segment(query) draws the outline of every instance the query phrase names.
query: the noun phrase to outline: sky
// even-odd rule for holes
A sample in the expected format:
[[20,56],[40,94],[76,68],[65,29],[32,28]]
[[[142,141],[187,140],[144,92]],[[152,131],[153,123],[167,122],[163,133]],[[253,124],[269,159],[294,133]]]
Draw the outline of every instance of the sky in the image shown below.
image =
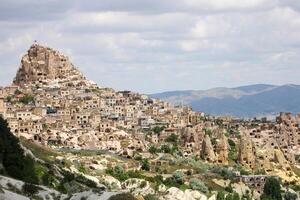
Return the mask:
[[278,84],[300,84],[300,4],[299,0],[152,0],[17,0],[0,0],[0,85],[10,85],[20,64],[20,60],[35,39],[39,44],[51,47],[69,56],[74,65],[80,69],[88,78],[96,82],[103,87],[110,87],[120,90],[130,90],[148,94],[170,90],[205,89],[216,87],[232,87],[259,83]]

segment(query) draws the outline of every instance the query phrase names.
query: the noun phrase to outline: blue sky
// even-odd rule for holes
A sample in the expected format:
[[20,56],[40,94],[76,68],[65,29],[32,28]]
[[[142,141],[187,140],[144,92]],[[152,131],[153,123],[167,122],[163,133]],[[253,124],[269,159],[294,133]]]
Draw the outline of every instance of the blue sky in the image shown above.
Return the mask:
[[222,86],[230,87],[258,83],[283,84],[289,83],[300,84],[300,5],[298,0],[254,0],[250,1],[238,0],[91,0],[48,0],[44,1],[36,0],[0,0],[0,85],[6,85],[10,84],[20,64],[20,59],[35,39],[41,44],[57,49],[69,56],[74,64],[90,79],[105,87],[112,87],[119,90],[127,89],[145,93],[151,93],[172,90],[197,89],[205,89]]

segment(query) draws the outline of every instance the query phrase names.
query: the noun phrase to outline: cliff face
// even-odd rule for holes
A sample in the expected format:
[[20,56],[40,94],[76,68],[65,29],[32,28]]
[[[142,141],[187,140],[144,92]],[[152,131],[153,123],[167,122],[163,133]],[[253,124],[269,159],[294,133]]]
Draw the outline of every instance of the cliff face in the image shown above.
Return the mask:
[[250,137],[246,136],[242,136],[240,140],[239,153],[239,158],[238,158],[240,163],[244,166],[245,166],[250,169],[254,169],[255,167],[255,146],[254,146]]
[[93,84],[91,82],[86,80],[86,78],[82,75],[80,71],[76,69],[70,61],[68,57],[50,48],[35,44],[30,47],[27,53],[23,56],[21,61],[21,65],[18,71],[14,80],[14,84],[19,85],[35,85],[39,86],[55,84],[58,85],[76,86]]

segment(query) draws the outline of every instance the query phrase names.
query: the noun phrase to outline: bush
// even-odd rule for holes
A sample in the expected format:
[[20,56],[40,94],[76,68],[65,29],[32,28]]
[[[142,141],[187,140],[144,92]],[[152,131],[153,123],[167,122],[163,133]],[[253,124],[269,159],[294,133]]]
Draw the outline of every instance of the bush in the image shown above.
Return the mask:
[[165,185],[166,185],[170,186],[179,187],[184,184],[184,176],[182,172],[180,171],[175,171],[172,175],[172,177],[166,179],[165,183],[164,181]]
[[113,196],[108,199],[110,200],[136,200],[134,196],[132,194],[128,193],[124,193],[122,194],[118,194]]
[[190,187],[191,189],[199,191],[203,193],[207,193],[208,191],[208,189],[204,183],[199,180],[195,178],[192,178],[190,181]]
[[228,200],[240,200],[239,194],[235,192],[233,193],[229,193],[226,197],[225,199]]
[[152,146],[149,148],[149,153],[154,154],[155,154],[159,151],[158,150],[156,147]]
[[218,192],[216,199],[217,200],[225,200],[225,193],[223,191],[219,191],[221,192]]
[[291,193],[292,192],[287,192],[286,194],[285,192],[284,199],[285,200],[296,200],[297,198],[297,194]]
[[144,200],[158,200],[158,199],[155,195],[149,194],[145,196],[144,195]]
[[178,143],[178,136],[173,133],[165,139],[165,142],[172,143],[170,144],[177,145]]
[[142,163],[141,169],[147,171],[151,170],[150,169],[150,165],[148,159],[144,159],[143,158]]
[[211,170],[211,172],[218,174],[221,176],[225,179],[230,179],[230,180],[234,179],[236,175],[230,170],[226,168],[220,167],[213,167]]
[[161,126],[155,126],[152,130],[154,133],[159,134],[166,128],[164,126],[160,127]]
[[27,105],[27,104],[32,103],[34,104],[35,102],[34,97],[32,95],[26,94],[26,95],[19,99],[19,103],[20,102]]
[[26,183],[25,183],[22,188],[22,192],[26,195],[31,197],[37,193],[38,193],[38,191],[42,188],[39,188],[39,187],[32,184]]
[[282,200],[281,191],[280,183],[278,179],[274,177],[269,177],[266,181],[265,185],[264,186],[264,192],[261,198],[262,199]]

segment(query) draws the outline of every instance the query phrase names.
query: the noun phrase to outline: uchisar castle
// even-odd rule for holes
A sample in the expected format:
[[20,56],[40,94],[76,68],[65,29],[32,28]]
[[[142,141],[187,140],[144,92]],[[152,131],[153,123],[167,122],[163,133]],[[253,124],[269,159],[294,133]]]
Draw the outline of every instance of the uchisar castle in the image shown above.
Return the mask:
[[[48,162],[73,174],[80,175],[100,186],[107,192],[118,193],[128,193],[138,199],[185,200],[216,200],[221,190],[224,197],[234,193],[240,198],[259,199],[263,193],[266,180],[271,176],[281,180],[282,191],[295,193],[299,192],[300,176],[300,115],[295,116],[289,113],[280,113],[275,122],[264,119],[243,120],[230,117],[215,117],[204,113],[196,112],[186,106],[174,106],[157,99],[152,99],[145,95],[129,91],[116,91],[110,88],[101,87],[86,78],[71,62],[68,57],[53,49],[36,44],[33,44],[21,60],[21,64],[11,85],[0,89],[0,114],[7,122],[11,133],[19,139],[24,147],[30,143],[36,148],[51,152]],[[72,194],[72,185],[66,183],[62,191],[55,184],[48,186],[54,190],[61,192],[60,199],[68,198],[64,193]],[[53,199],[49,191],[49,199]]]

